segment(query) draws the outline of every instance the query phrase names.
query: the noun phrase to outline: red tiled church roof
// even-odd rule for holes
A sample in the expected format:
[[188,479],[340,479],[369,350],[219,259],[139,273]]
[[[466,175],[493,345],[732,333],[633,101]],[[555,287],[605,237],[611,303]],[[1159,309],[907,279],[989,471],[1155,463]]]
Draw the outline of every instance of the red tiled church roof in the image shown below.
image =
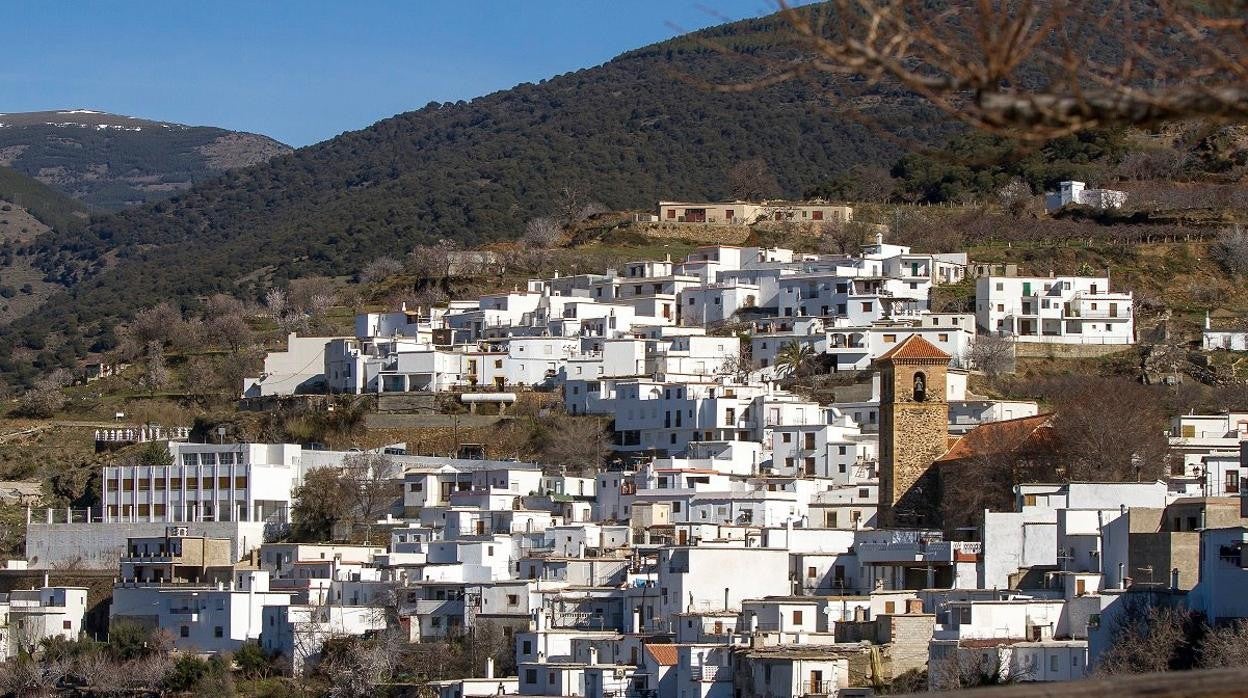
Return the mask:
[[1037,431],[1049,425],[1053,416],[1050,412],[1038,415],[981,424],[955,442],[946,454],[936,462],[955,461],[978,456],[1012,452],[1017,450],[1037,436]]
[[948,361],[951,356],[927,340],[916,334],[912,334],[880,357],[876,361],[907,360],[939,360]]

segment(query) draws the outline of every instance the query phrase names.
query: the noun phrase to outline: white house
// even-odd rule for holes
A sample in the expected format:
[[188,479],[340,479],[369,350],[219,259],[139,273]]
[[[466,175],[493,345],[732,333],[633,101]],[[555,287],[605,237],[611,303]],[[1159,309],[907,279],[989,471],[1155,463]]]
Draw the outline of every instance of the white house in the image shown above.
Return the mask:
[[87,607],[88,590],[84,587],[59,587],[46,586],[27,590],[14,590],[8,594],[7,602],[0,603],[0,615],[8,615],[0,631],[0,657],[15,657],[21,652],[35,652],[44,640],[54,638],[77,640],[82,631]]
[[1103,210],[1120,208],[1126,203],[1127,193],[1119,190],[1088,188],[1084,182],[1078,181],[1061,181],[1058,186],[1058,190],[1045,193],[1045,204],[1046,210],[1052,212],[1068,205],[1081,205]]
[[1205,323],[1202,333],[1202,346],[1205,351],[1225,350],[1236,351],[1248,351],[1248,329],[1213,329],[1210,314],[1206,313]]
[[236,571],[228,586],[222,583],[215,586],[187,585],[167,586],[138,583],[122,583],[114,587],[112,604],[110,608],[110,622],[115,623],[124,620],[170,633],[174,647],[180,650],[210,653],[232,652],[248,640],[258,640],[264,625],[264,607],[289,605],[291,593],[270,591],[268,571]]
[[300,337],[293,332],[288,335],[286,351],[267,352],[264,361],[263,372],[259,377],[244,379],[242,396],[246,398],[289,395],[320,392],[326,389],[325,371],[325,353],[327,344],[337,338],[331,337]]
[[284,672],[297,677],[319,660],[324,645],[328,640],[363,635],[369,632],[386,630],[387,624],[387,610],[379,606],[356,606],[333,604],[265,606],[262,611],[262,629],[258,638],[263,651],[280,658]]

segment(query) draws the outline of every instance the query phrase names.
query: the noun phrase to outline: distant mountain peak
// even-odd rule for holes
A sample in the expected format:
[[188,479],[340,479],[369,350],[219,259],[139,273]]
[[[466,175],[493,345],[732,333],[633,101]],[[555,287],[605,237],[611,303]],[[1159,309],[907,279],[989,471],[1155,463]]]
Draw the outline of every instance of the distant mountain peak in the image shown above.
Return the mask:
[[107,211],[168,198],[201,182],[215,178],[225,170],[259,164],[291,150],[288,146],[265,136],[210,127],[155,120],[85,108],[0,114],[0,166],[7,166],[98,209]]

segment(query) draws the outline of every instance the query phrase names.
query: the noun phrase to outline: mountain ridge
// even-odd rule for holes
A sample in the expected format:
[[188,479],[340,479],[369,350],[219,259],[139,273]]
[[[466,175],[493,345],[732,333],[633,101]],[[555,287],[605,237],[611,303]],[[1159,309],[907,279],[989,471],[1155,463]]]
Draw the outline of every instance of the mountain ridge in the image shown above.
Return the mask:
[[291,150],[288,146],[262,135],[209,126],[188,125],[86,109],[69,109],[0,114],[0,164],[32,177],[103,212],[164,199],[234,168],[254,165]]

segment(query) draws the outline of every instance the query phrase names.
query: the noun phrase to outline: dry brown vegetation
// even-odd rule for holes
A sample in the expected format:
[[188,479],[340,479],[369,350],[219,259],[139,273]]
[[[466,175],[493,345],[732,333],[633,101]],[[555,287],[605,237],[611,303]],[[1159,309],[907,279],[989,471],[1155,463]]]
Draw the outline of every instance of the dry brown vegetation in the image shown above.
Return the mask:
[[1236,2],[1184,3],[1156,2],[989,2],[928,5],[867,0],[835,0],[814,10],[782,6],[805,58],[774,66],[768,76],[723,90],[755,89],[820,73],[856,77],[871,86],[890,84],[921,96],[948,116],[976,129],[1032,141],[1044,141],[1089,129],[1117,125],[1141,126],[1196,117],[1244,121],[1248,116],[1248,58],[1242,48],[1248,41],[1248,26]]

